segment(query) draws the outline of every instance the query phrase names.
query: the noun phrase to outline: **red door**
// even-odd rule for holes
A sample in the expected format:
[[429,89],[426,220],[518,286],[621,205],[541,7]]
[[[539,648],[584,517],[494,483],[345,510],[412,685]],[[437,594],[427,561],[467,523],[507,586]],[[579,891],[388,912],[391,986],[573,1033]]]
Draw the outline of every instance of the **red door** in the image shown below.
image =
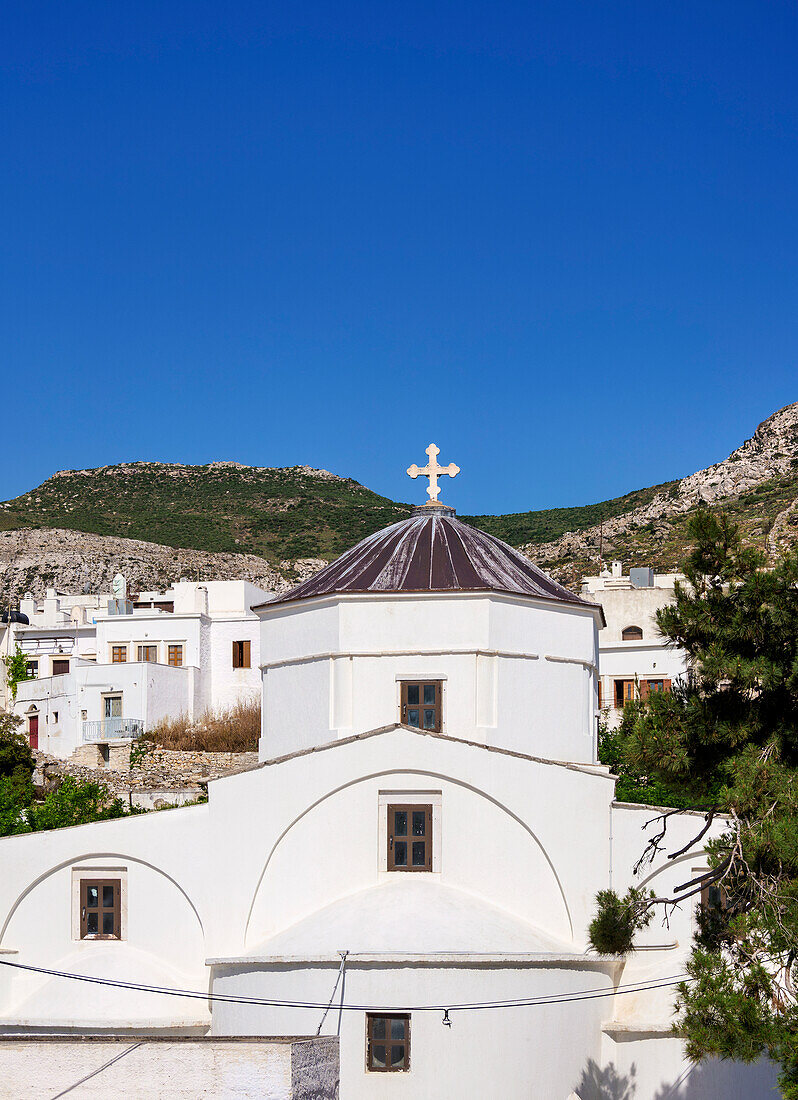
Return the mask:
[[30,748],[34,750],[38,749],[38,739],[39,715],[31,715],[29,718],[29,740]]

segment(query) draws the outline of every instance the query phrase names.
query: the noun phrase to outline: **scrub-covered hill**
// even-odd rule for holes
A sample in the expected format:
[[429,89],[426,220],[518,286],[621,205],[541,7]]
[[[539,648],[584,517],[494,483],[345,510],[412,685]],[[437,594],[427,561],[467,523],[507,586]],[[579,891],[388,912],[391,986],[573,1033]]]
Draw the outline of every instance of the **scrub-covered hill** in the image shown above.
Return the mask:
[[[61,471],[29,492],[0,506],[0,581],[6,593],[21,584],[20,560],[26,559],[24,575],[33,591],[59,580],[59,549],[64,550],[64,531],[94,536],[83,548],[85,585],[93,585],[113,573],[114,563],[135,554],[141,587],[145,587],[151,557],[153,584],[164,575],[163,551],[147,551],[144,543],[199,552],[195,571],[204,576],[275,576],[276,586],[306,573],[309,567],[331,559],[370,533],[410,514],[410,506],[380,496],[353,480],[308,467],[264,468],[219,461],[205,466],[135,462],[82,471]],[[774,414],[757,428],[753,436],[724,461],[681,480],[641,489],[601,503],[496,516],[461,517],[523,550],[558,577],[575,584],[582,572],[595,570],[600,553],[633,564],[651,564],[660,569],[673,569],[684,554],[688,516],[704,501],[729,508],[741,524],[749,541],[773,551],[791,545],[798,535],[798,405],[790,405]],[[138,547],[124,551],[105,539],[137,541]],[[69,538],[69,553],[81,557],[81,538]]]

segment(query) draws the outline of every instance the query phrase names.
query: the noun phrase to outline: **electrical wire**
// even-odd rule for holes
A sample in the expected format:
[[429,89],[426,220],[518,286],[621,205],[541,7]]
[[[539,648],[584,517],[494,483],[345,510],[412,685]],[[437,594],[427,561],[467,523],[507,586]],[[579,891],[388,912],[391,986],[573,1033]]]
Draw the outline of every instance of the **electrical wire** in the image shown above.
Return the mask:
[[[339,1006],[341,1010],[376,1013],[466,1011],[543,1006],[609,997],[627,993],[637,993],[674,986],[690,979],[688,975],[674,975],[664,979],[635,983],[611,989],[596,989],[552,995],[547,997],[518,998],[509,1000],[452,1004],[420,1005],[387,1008],[383,1006],[343,1004]],[[63,978],[116,988],[216,1002],[272,1007],[298,1008],[323,1011],[327,1006],[321,1002],[251,997],[239,995],[194,991],[171,987],[166,987],[73,973],[0,959],[0,965],[53,977]]]

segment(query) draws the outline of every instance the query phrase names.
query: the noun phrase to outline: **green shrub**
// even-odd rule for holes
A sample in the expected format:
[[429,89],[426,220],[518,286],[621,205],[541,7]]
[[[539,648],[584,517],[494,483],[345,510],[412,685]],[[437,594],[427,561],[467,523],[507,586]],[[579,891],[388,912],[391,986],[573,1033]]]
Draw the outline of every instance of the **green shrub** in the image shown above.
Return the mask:
[[596,897],[597,911],[587,930],[590,944],[600,955],[625,955],[634,950],[634,938],[636,933],[650,923],[652,912],[647,900],[655,895],[636,888],[631,888],[623,898],[612,889],[600,890]]

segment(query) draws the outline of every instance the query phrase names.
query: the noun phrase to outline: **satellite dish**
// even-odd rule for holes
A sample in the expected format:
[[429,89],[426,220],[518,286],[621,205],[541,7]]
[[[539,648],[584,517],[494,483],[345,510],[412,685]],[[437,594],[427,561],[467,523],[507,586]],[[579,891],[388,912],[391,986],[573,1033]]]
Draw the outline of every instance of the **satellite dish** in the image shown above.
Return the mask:
[[115,599],[122,600],[126,598],[127,590],[127,584],[125,576],[121,573],[117,573],[114,578],[112,584],[112,593]]

